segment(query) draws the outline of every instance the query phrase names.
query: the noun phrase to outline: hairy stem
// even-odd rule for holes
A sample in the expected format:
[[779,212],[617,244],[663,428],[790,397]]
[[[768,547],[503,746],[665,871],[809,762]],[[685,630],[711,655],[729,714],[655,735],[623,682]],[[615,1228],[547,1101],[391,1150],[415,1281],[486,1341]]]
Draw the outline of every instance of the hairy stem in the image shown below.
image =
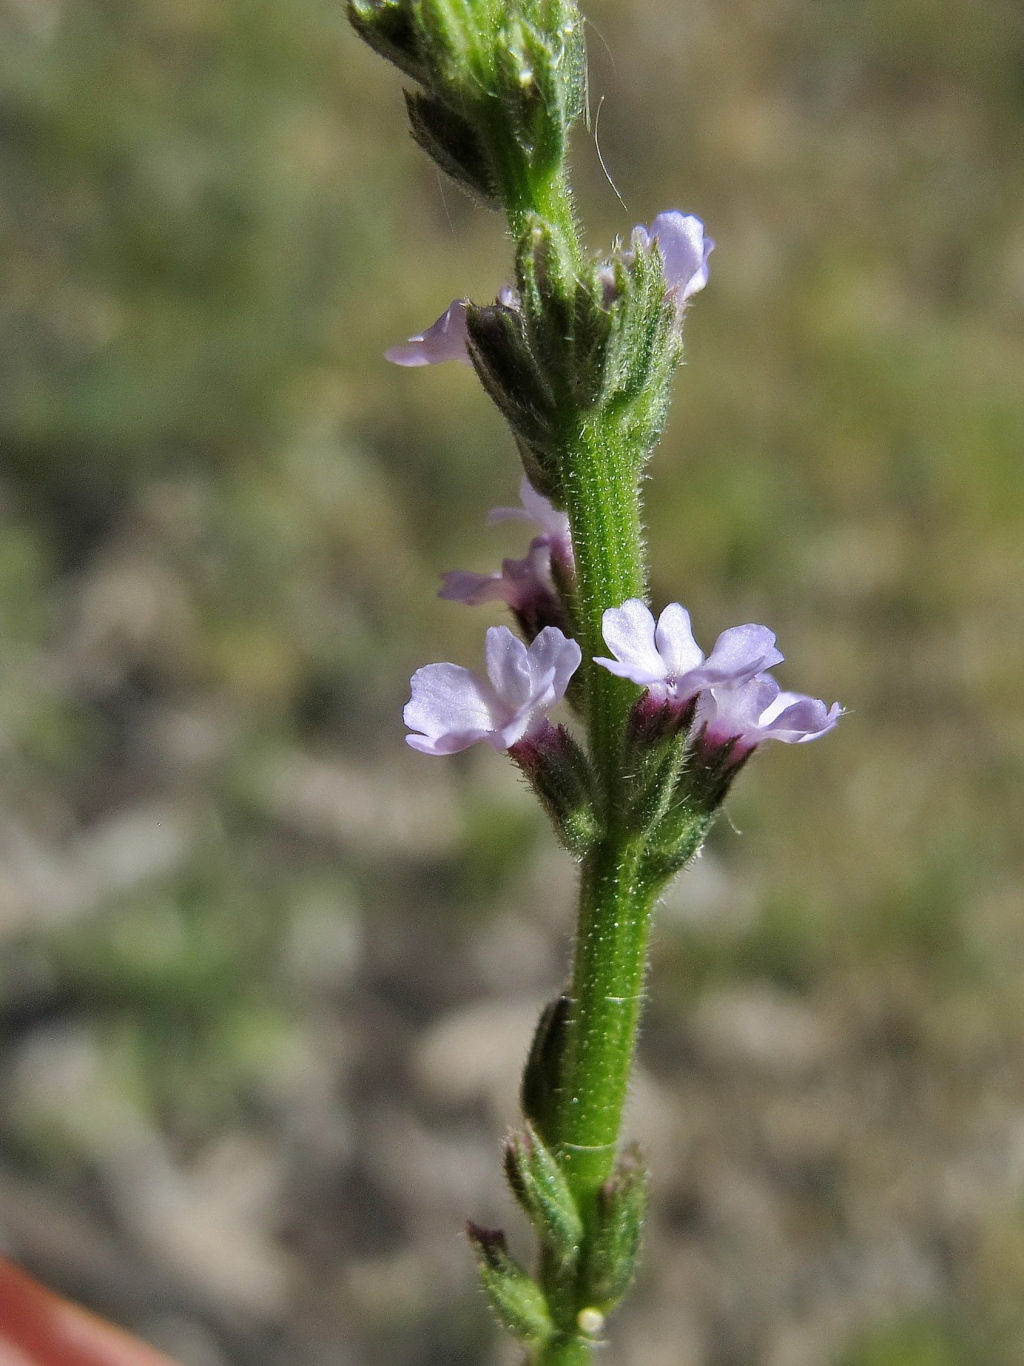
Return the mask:
[[538,1349],[530,1358],[530,1366],[586,1366],[591,1360],[592,1344],[577,1336],[555,1340]]
[[576,621],[583,653],[587,727],[592,760],[603,787],[610,836],[621,785],[621,746],[629,711],[637,693],[636,686],[593,664],[593,656],[606,653],[601,625],[604,610],[646,593],[640,522],[640,500],[635,475],[619,447],[620,435],[596,422],[583,422],[566,436],[562,460],[564,493],[572,530],[577,576]]
[[653,890],[642,878],[639,851],[634,844],[608,837],[594,848],[582,867],[579,913],[570,996],[571,1004],[554,1138],[565,1172],[586,1224],[591,1220],[597,1191],[608,1178],[614,1164],[642,1001]]

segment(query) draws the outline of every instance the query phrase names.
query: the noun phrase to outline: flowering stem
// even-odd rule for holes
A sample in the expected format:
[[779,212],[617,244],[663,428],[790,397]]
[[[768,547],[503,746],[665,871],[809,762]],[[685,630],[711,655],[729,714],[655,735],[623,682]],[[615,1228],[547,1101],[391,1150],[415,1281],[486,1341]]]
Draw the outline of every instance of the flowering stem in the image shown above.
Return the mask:
[[[585,111],[587,84],[582,22],[575,0],[347,0],[351,20],[364,39],[418,85],[406,95],[413,137],[456,182],[504,213],[515,246],[515,281],[489,306],[456,299],[432,327],[386,354],[401,366],[469,360],[515,436],[524,467],[523,514],[542,528],[525,560],[505,560],[501,574],[448,573],[441,596],[468,603],[504,599],[526,640],[499,626],[486,631],[486,680],[457,665],[438,662],[417,670],[404,714],[412,747],[434,756],[455,753],[482,739],[509,752],[546,809],[565,847],[581,861],[581,884],[571,984],[541,1015],[522,1081],[523,1125],[505,1140],[505,1177],[538,1236],[539,1258],[533,1273],[516,1259],[502,1231],[467,1225],[483,1288],[501,1324],[530,1350],[530,1366],[586,1366],[606,1318],[628,1291],[640,1253],[649,1179],[639,1154],[617,1150],[642,1004],[652,908],[661,888],[694,856],[741,763],[767,737],[798,743],[832,730],[842,709],[783,691],[765,670],[781,660],[772,631],[753,624],[725,630],[708,658],[695,643],[685,608],[671,603],[655,622],[647,604],[640,493],[644,464],[664,426],[687,298],[705,286],[710,242],[698,218],[666,210],[602,259],[584,251],[565,167],[570,130]],[[583,715],[587,746],[547,719],[549,710],[566,695]]]

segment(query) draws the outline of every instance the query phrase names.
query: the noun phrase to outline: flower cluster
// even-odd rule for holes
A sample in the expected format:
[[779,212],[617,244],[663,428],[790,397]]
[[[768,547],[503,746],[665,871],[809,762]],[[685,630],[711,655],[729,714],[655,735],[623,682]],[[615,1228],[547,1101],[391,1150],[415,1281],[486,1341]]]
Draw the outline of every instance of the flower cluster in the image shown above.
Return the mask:
[[[802,695],[782,691],[766,669],[783,661],[768,627],[751,624],[728,629],[721,634],[707,657],[693,638],[688,611],[676,602],[667,606],[656,623],[651,611],[637,598],[604,613],[603,634],[614,659],[595,657],[594,663],[647,689],[638,706],[650,702],[675,718],[676,730],[692,721],[697,752],[707,759],[738,764],[767,739],[800,744],[832,731],[843,709]],[[412,698],[405,710],[409,744],[425,753],[449,755],[484,739],[499,751],[538,734],[549,712],[562,698],[583,657],[578,644],[555,626],[542,629],[528,648],[504,626],[487,631],[486,660],[488,682],[450,662],[425,666],[412,677]]]
[[[650,226],[638,225],[631,234],[631,248],[622,253],[622,261],[630,263],[638,250],[656,243],[661,255],[667,297],[681,310],[691,296],[704,288],[708,279],[708,258],[716,243],[705,236],[702,220],[677,210],[670,210],[657,214]],[[423,332],[385,351],[386,359],[396,365],[412,368],[453,361],[470,365],[468,322],[468,299],[454,299],[441,316]],[[515,309],[520,305],[516,291],[506,286],[499,293],[497,302],[506,308]],[[606,264],[600,272],[608,303],[614,296],[614,269]]]
[[795,744],[815,739],[833,729],[843,711],[837,702],[829,709],[819,700],[783,691],[766,670],[784,660],[776,647],[774,633],[762,625],[749,624],[728,629],[720,634],[710,655],[705,656],[693,637],[689,613],[678,603],[669,604],[656,621],[647,606],[636,598],[603,615],[603,635],[615,659],[595,657],[595,663],[647,689],[646,701],[662,711],[679,726],[694,721],[698,751],[707,758],[727,754],[730,762],[739,762],[768,738]]
[[[496,572],[449,571],[443,575],[440,597],[470,606],[498,600],[510,608],[523,638],[500,626],[487,631],[485,679],[450,662],[420,668],[412,679],[412,697],[405,710],[409,744],[426,754],[455,754],[480,740],[516,756],[570,743],[563,727],[556,733],[546,716],[563,699],[583,656],[570,627],[575,566],[569,518],[523,476],[518,507],[493,508],[487,521],[524,520],[537,528],[523,559],[507,558]],[[752,623],[724,630],[707,656],[695,642],[688,612],[677,602],[666,607],[656,622],[646,603],[635,597],[603,613],[602,630],[610,656],[594,656],[593,663],[645,689],[633,708],[632,737],[647,746],[683,733],[697,762],[720,773],[732,772],[765,740],[802,743],[831,731],[842,708],[782,690],[768,670],[783,661],[770,629]],[[689,298],[707,284],[709,255],[714,246],[698,218],[673,209],[634,229],[628,245],[597,269],[607,308],[617,299],[616,271],[631,270],[637,258],[657,246],[666,296],[680,316]],[[430,328],[386,353],[389,360],[404,367],[448,362],[470,363],[469,302],[456,299]],[[498,307],[517,315],[522,305],[516,291],[507,287],[499,293]]]

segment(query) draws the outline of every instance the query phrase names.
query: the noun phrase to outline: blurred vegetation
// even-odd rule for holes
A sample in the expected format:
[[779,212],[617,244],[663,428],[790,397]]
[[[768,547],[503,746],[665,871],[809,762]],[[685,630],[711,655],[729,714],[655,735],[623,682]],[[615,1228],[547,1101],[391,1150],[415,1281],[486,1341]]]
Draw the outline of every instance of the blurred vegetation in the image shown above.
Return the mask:
[[[489,1361],[488,1328],[453,1236],[467,1209],[413,1144],[384,1171],[381,1139],[414,1115],[462,1172],[496,1165],[494,1117],[417,1093],[410,1057],[434,1027],[482,997],[534,1000],[557,983],[572,882],[514,777],[489,753],[436,766],[404,750],[399,717],[411,668],[436,657],[474,663],[487,616],[436,603],[440,570],[491,565],[517,541],[481,521],[518,483],[510,441],[464,368],[402,374],[381,363],[383,347],[427,325],[455,295],[493,296],[508,268],[498,223],[438,181],[406,137],[398,81],[346,32],[337,0],[10,0],[0,20],[0,221],[6,273],[0,304],[0,1012],[0,1241],[43,1276],[125,1318],[193,1364]],[[614,1337],[614,1361],[652,1366],[1010,1366],[1024,1343],[1024,1068],[1022,840],[1024,605],[1024,17],[1013,1],[602,0],[589,7],[594,127],[579,134],[580,199],[596,245],[671,205],[700,213],[718,242],[709,290],[693,303],[673,425],[653,464],[649,524],[656,598],[686,602],[705,646],[729,623],[763,619],[780,633],[786,685],[844,702],[851,714],[820,748],[766,754],[747,772],[707,858],[671,896],[658,935],[645,1068],[682,1111],[651,1271]],[[204,1208],[203,1163],[227,1141],[258,1145],[239,1169],[275,1172],[252,1251],[225,1213],[241,1270],[219,1282],[189,1242],[167,1252],[136,1191],[187,1174],[186,1233]],[[842,1040],[817,1073],[730,1073],[713,1005],[768,1000]],[[820,1104],[839,1125],[811,1178],[767,1153],[780,1105]],[[705,1149],[748,1174],[749,1249],[722,1233]],[[783,1207],[778,1245],[798,1263],[785,1287],[761,1284],[760,1198]]]

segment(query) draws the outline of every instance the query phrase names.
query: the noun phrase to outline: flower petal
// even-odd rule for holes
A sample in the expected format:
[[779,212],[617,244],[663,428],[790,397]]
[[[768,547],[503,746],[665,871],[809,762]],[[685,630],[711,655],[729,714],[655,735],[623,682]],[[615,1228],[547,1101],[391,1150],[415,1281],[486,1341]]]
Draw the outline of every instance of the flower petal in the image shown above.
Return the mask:
[[568,542],[570,536],[569,519],[565,512],[555,508],[549,500],[534,489],[528,478],[524,474],[520,483],[519,493],[522,506],[518,508],[501,506],[493,508],[488,515],[487,524],[493,525],[506,520],[528,521],[538,525],[549,542]]
[[442,586],[437,595],[443,600],[459,602],[469,605],[478,605],[485,602],[505,599],[505,585],[502,573],[482,574],[460,570],[446,572],[442,574]]
[[678,603],[670,603],[660,615],[654,637],[657,651],[663,663],[666,675],[670,678],[677,679],[701,665],[705,659],[692,634],[690,613]]
[[506,716],[501,719],[504,725],[510,714],[529,704],[533,695],[533,678],[525,644],[504,625],[487,629],[485,648],[486,669],[497,699],[506,712]]
[[712,651],[700,671],[708,684],[729,681],[741,682],[783,661],[783,656],[775,646],[776,635],[769,628],[756,624],[749,624],[727,629],[720,634]]
[[453,753],[466,748],[487,735],[506,718],[491,689],[469,670],[451,663],[436,663],[419,668],[412,677],[412,695],[403,712],[405,724],[416,733],[405,737],[411,746],[425,753],[440,754]]
[[392,363],[406,367],[416,367],[452,361],[471,364],[467,348],[467,302],[464,298],[453,301],[442,315],[427,329],[422,333],[410,338],[407,343],[389,348],[385,353],[385,358]]
[[693,215],[685,215],[677,209],[657,214],[650,227],[650,237],[657,242],[662,256],[666,282],[670,291],[681,303],[704,287],[708,279],[708,257],[715,244],[711,239],[705,237],[703,223]]
[[668,671],[655,645],[655,622],[650,610],[641,599],[629,599],[621,607],[606,609],[601,620],[604,640],[615,656],[615,661],[596,656],[594,660],[616,676],[627,678],[643,687],[665,681]]
[[552,675],[550,685],[553,690],[555,703],[565,695],[569,681],[582,661],[582,652],[577,641],[566,636],[557,627],[545,627],[536,637],[528,652],[531,670],[535,671],[535,679],[550,670]]

